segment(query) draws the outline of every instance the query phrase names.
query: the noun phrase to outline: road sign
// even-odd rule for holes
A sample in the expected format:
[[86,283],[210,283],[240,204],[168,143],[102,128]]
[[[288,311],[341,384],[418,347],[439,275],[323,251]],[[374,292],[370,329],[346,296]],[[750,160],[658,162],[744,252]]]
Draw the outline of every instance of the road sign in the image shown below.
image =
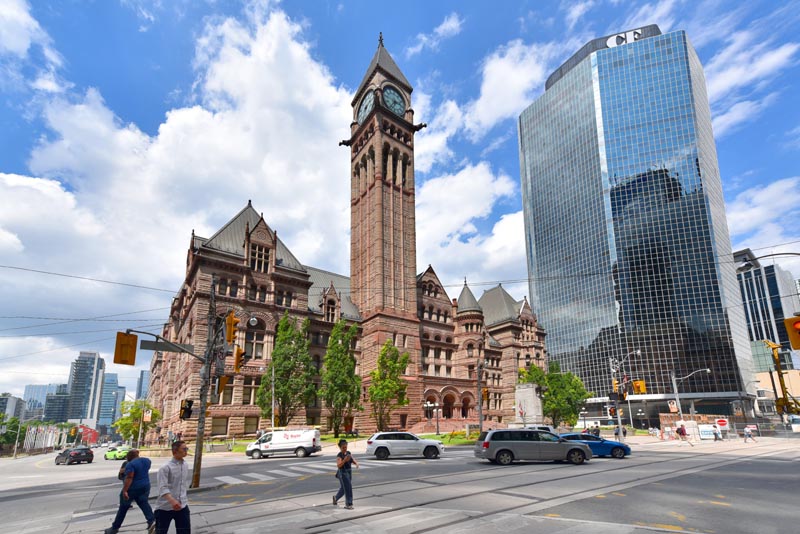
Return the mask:
[[728,426],[728,421],[729,420],[720,418],[716,420],[716,422],[717,426],[721,429],[726,429]]
[[193,345],[189,344],[174,344],[157,341],[142,340],[140,343],[140,350],[149,350],[165,352],[177,352],[175,347],[180,347],[185,352],[193,353],[194,349]]

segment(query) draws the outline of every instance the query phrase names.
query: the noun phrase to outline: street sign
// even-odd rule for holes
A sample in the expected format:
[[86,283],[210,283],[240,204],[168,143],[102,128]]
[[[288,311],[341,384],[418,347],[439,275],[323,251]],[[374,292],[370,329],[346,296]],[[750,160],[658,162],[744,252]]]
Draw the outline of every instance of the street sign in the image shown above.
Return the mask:
[[720,418],[722,419],[717,419],[716,422],[717,426],[721,429],[726,429],[728,426],[728,421],[729,420],[725,419]]
[[179,347],[184,352],[192,353],[194,349],[193,345],[189,344],[166,343],[158,341],[141,340],[140,345],[140,350],[149,350],[165,352],[177,352],[175,347]]

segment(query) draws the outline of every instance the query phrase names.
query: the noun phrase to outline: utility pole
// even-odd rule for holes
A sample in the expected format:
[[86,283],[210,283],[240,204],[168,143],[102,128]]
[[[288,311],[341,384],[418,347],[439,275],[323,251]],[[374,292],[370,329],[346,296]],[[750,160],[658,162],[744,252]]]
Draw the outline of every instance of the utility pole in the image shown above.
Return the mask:
[[208,330],[207,341],[203,364],[200,373],[201,378],[200,395],[200,412],[198,416],[198,420],[196,446],[193,468],[192,488],[198,488],[200,484],[200,477],[204,439],[208,392],[211,376],[211,363],[213,358],[217,335],[216,330],[216,307],[215,303],[216,285],[216,281],[213,275],[210,289],[208,319]]

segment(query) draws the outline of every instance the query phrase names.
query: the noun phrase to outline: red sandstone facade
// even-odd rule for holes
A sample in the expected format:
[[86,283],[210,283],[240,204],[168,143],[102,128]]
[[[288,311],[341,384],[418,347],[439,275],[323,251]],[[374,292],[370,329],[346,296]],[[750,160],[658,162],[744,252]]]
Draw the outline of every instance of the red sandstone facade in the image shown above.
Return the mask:
[[[350,139],[341,142],[351,150],[351,274],[349,278],[301,264],[250,203],[211,238],[191,237],[184,284],[174,299],[169,321],[161,335],[176,342],[194,344],[196,354],[204,354],[212,274],[216,279],[216,315],[221,316],[233,310],[240,319],[237,343],[253,356],[237,375],[229,357],[224,372],[231,379],[222,394],[210,404],[206,432],[212,436],[243,437],[270,426],[270,420],[262,420],[255,398],[260,382],[271,379],[263,374],[271,354],[277,323],[285,311],[300,320],[310,319],[311,354],[318,369],[322,368],[329,332],[339,318],[358,325],[360,334],[355,353],[358,373],[362,378],[364,411],[353,414],[352,426],[365,433],[375,428],[365,394],[382,345],[389,339],[410,356],[407,374],[409,404],[392,413],[392,427],[422,429],[431,413],[422,407],[427,402],[439,404],[441,429],[463,428],[465,423],[477,423],[477,403],[482,401],[484,419],[501,425],[514,419],[514,395],[519,367],[545,364],[544,334],[526,300],[516,301],[499,285],[476,299],[465,282],[458,299],[450,299],[432,267],[416,273],[414,135],[423,125],[414,125],[410,95],[413,90],[381,43],[354,98]],[[151,363],[151,380],[148,398],[164,414],[159,436],[179,435],[188,440],[196,435],[196,419],[181,421],[178,417],[181,399],[199,399],[200,363],[189,355],[156,352]],[[317,401],[292,423],[330,428],[325,409]],[[485,399],[477,390],[478,363],[483,363],[482,386],[486,388]]]

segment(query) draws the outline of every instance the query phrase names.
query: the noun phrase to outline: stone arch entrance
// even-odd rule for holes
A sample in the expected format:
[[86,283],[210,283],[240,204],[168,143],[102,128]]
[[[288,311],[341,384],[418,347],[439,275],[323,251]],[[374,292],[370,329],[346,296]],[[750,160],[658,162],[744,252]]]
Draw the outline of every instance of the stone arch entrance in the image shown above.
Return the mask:
[[472,409],[471,403],[471,399],[468,397],[463,397],[462,400],[461,413],[461,417],[464,419],[468,418]]
[[447,393],[443,398],[442,411],[442,415],[444,419],[452,419],[454,414],[453,415],[453,410],[456,399],[455,395],[451,393]]

